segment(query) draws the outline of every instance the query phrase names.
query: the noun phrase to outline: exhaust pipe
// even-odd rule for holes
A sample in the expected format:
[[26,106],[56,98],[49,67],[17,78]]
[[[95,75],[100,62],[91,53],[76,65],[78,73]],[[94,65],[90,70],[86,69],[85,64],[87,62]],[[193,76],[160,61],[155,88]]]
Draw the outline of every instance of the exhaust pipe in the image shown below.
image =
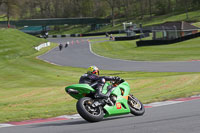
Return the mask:
[[70,87],[67,91],[68,94],[79,94],[79,91],[71,88]]

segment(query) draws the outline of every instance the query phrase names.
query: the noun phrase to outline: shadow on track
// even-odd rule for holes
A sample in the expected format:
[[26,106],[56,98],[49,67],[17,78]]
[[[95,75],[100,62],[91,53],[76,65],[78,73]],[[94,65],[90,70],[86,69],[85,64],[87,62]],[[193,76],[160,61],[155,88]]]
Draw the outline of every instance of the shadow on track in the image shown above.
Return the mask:
[[[103,121],[107,121],[120,119],[127,118],[136,117],[136,116],[129,114],[131,115],[126,115],[116,116],[105,118],[104,117]],[[139,117],[138,115],[137,117]]]
[[65,121],[54,123],[44,123],[31,126],[31,128],[45,127],[52,126],[60,126],[73,125],[88,124],[88,122],[84,120],[76,121],[71,121],[67,120]]
[[[87,124],[91,124],[91,123],[86,121],[82,119],[81,119],[74,121],[75,120],[71,120],[61,121],[59,123],[59,121],[55,123],[43,123],[31,126],[30,128],[46,127],[51,126],[49,127],[56,126],[61,126],[74,125]],[[123,115],[125,116],[121,115],[123,116],[117,116],[106,118],[105,118],[101,121],[100,122],[108,121],[120,119],[134,117],[136,116],[130,115]],[[99,123],[99,122],[95,122],[98,123]]]

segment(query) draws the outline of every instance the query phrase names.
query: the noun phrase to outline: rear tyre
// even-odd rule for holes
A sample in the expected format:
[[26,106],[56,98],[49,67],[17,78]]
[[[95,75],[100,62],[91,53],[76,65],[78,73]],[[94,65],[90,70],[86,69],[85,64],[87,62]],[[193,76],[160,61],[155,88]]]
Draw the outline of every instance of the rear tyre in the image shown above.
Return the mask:
[[140,116],[144,114],[145,113],[145,109],[142,103],[136,98],[132,95],[129,95],[128,100],[128,104],[132,114],[136,116]]
[[76,106],[77,108],[78,113],[79,113],[82,118],[89,122],[97,122],[102,120],[104,116],[103,110],[101,106],[93,108],[92,106],[93,100],[91,98],[87,97],[82,97],[84,98],[79,99]]

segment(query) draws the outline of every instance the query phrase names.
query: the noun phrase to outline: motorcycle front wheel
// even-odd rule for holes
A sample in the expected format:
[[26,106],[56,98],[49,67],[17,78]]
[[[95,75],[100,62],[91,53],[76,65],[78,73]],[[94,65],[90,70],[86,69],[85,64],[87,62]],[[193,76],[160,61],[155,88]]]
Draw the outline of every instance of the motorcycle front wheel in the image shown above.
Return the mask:
[[81,117],[87,121],[90,122],[97,122],[102,120],[104,116],[103,110],[101,106],[100,106],[93,108],[92,106],[93,100],[91,98],[87,97],[82,97],[84,98],[79,99],[76,105],[77,110]]
[[129,95],[128,100],[128,104],[132,114],[136,116],[140,116],[144,114],[145,113],[145,109],[142,103],[136,98],[132,95]]

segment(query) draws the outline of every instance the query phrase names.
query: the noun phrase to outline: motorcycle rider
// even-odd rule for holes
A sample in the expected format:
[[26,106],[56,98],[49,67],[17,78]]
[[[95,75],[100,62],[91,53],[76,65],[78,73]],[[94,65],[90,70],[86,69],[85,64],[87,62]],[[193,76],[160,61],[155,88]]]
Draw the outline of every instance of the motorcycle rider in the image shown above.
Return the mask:
[[95,66],[91,66],[87,69],[87,73],[83,74],[80,78],[79,83],[89,84],[90,86],[96,90],[95,98],[108,98],[109,96],[105,94],[102,93],[103,87],[106,81],[119,81],[120,79],[119,77],[109,76],[99,76],[99,69]]

